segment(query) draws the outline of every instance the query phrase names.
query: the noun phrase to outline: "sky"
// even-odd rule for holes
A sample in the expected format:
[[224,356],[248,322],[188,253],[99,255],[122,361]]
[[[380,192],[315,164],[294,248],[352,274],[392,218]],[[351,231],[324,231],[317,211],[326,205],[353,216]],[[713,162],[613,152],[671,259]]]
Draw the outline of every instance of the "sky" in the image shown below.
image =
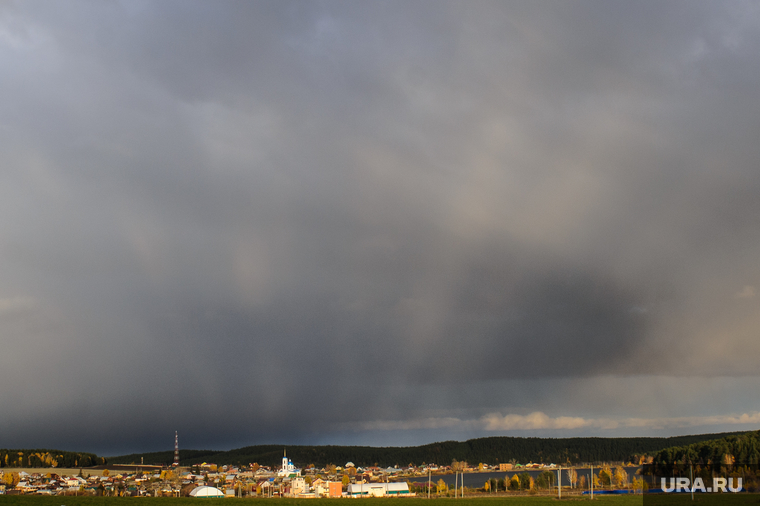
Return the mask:
[[0,448],[54,448],[110,455],[172,449],[177,430],[182,448],[227,449],[262,443],[402,446],[489,436],[661,436],[758,429],[760,420],[760,5],[750,1],[318,1],[0,1]]

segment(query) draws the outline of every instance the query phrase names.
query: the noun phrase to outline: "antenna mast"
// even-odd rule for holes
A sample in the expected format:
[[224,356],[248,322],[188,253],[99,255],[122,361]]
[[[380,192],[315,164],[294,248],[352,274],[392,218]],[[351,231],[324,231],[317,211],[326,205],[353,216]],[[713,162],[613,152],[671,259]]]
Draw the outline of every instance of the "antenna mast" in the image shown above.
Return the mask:
[[178,436],[177,431],[175,431],[175,435],[174,454],[174,461],[173,466],[179,466],[179,457],[178,440]]

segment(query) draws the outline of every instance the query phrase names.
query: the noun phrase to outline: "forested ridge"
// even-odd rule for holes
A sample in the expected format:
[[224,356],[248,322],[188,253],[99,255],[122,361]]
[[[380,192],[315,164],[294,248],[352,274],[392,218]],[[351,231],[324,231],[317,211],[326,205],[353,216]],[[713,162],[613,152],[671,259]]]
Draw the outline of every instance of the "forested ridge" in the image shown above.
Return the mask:
[[[448,465],[454,460],[475,463],[495,464],[514,460],[521,463],[533,462],[540,463],[573,464],[603,462],[631,461],[642,455],[653,455],[664,448],[684,446],[699,442],[744,434],[744,432],[694,435],[665,438],[640,437],[630,438],[541,438],[491,437],[474,439],[462,442],[448,441],[413,447],[323,446],[265,445],[252,446],[226,451],[202,450],[180,450],[180,465],[193,465],[205,462],[220,464],[246,465],[255,462],[261,465],[279,466],[285,449],[289,458],[298,466],[314,465],[321,468],[329,464],[343,465],[349,461],[359,466],[377,465],[382,467],[429,463]],[[158,452],[109,457],[108,463],[137,464],[143,460],[144,464],[167,465],[173,463],[173,451]]]
[[85,453],[45,449],[0,449],[0,468],[5,467],[24,467],[55,468],[90,467],[103,464],[107,461],[103,458],[91,453]]
[[754,466],[760,464],[760,431],[753,431],[744,433],[728,435],[719,439],[710,440],[697,442],[690,444],[665,448],[653,455],[653,464],[658,467],[668,467],[674,464],[692,464],[717,467],[729,465]]

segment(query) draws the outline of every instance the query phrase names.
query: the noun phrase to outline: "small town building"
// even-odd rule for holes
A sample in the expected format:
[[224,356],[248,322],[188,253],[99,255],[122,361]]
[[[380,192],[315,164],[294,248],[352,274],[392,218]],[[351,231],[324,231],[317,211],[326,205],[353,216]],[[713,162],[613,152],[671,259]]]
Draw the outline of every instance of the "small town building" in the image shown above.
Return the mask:
[[284,451],[284,455],[282,461],[282,468],[278,471],[277,476],[282,477],[301,476],[301,470],[296,468],[293,464],[291,460],[289,460]]
[[353,497],[371,497],[394,496],[410,496],[415,494],[410,492],[407,482],[394,482],[392,483],[365,483],[349,484],[347,495]]
[[225,497],[225,493],[215,487],[207,486],[200,486],[192,490],[189,495],[192,497],[204,498]]

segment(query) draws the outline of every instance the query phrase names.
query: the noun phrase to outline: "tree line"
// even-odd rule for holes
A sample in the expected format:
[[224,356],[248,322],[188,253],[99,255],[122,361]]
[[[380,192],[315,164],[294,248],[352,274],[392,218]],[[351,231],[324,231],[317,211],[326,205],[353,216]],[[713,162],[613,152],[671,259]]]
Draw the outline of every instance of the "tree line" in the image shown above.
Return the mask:
[[56,450],[40,449],[0,449],[0,468],[15,468],[20,467],[43,468],[57,468],[90,467],[105,464],[107,460],[92,453],[82,453]]
[[[223,464],[245,465],[256,462],[261,465],[279,466],[285,449],[288,457],[298,466],[303,467],[311,465],[321,468],[331,464],[342,465],[350,461],[361,467],[376,465],[381,467],[432,464],[446,465],[453,461],[481,462],[495,464],[502,462],[574,464],[609,462],[638,461],[641,456],[654,454],[664,448],[687,445],[702,441],[719,439],[729,435],[740,435],[744,432],[734,433],[708,434],[662,438],[643,437],[637,438],[541,438],[491,437],[474,439],[462,442],[448,441],[413,447],[321,446],[262,445],[252,446],[222,452],[210,450],[180,450],[180,464],[192,465],[208,462]],[[142,459],[145,464],[170,465],[173,461],[173,451],[126,455],[108,458],[109,463],[130,464],[140,463]]]
[[687,466],[699,465],[717,470],[728,467],[737,466],[750,466],[757,467],[760,462],[760,431],[754,431],[724,437],[719,439],[698,442],[687,445],[669,447],[661,450],[653,455],[652,464],[655,470],[668,472]]

